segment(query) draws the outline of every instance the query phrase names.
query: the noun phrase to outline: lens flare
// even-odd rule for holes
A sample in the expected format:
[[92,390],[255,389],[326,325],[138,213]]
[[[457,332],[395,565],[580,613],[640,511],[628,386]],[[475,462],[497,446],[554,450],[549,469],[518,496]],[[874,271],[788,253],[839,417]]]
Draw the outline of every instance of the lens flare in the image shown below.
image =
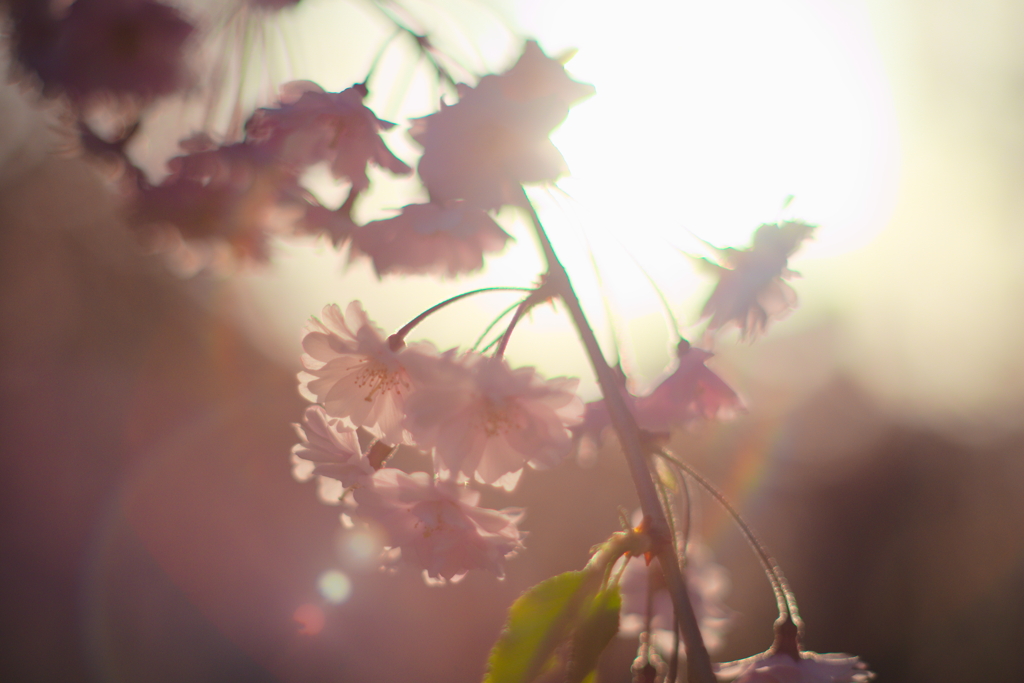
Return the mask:
[[320,575],[318,582],[318,588],[321,595],[328,603],[335,604],[339,604],[344,602],[350,597],[352,590],[352,583],[348,576],[342,572],[337,570],[329,570]]
[[293,614],[293,620],[299,624],[299,632],[306,635],[317,635],[323,630],[326,620],[323,610],[317,606],[312,604],[306,603],[298,607]]
[[362,527],[351,529],[343,529],[339,534],[337,540],[337,550],[338,556],[345,566],[360,569],[370,568],[376,565],[384,546],[382,534],[377,530],[371,527]]

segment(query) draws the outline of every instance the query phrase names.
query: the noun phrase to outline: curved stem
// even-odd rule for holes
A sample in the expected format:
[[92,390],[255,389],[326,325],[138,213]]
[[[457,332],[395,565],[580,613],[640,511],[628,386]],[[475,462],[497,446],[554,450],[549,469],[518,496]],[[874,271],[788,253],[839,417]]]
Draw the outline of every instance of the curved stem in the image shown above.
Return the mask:
[[643,266],[632,252],[623,244],[623,250],[629,257],[648,281],[657,296],[675,335],[677,339],[682,338],[681,329],[677,319],[663,291],[649,272]]
[[524,301],[519,304],[502,337],[495,351],[494,357],[499,359],[503,357],[506,348],[510,340],[512,332],[524,313],[529,309],[532,303],[531,297],[527,297]]
[[403,342],[408,333],[431,314],[448,305],[464,298],[481,293],[497,291],[510,291],[533,292],[532,288],[512,287],[489,287],[470,291],[454,296],[431,307],[417,316],[405,325],[388,339],[395,339],[397,343]]
[[663,570],[668,587],[678,614],[682,638],[687,650],[690,683],[716,683],[708,652],[700,632],[674,545],[670,538],[666,516],[650,471],[640,430],[619,389],[615,373],[607,362],[563,266],[559,260],[532,204],[520,187],[520,204],[530,217],[548,268],[547,278],[566,305],[593,368],[606,403],[611,421],[622,445],[652,541]]
[[474,350],[482,343],[490,331],[507,315],[522,304],[522,301],[509,306],[491,321],[478,338],[471,348]]
[[761,543],[748,524],[717,488],[685,462],[662,450],[659,454],[690,477],[710,494],[727,512],[733,519],[761,562],[775,594],[781,616],[799,620],[799,614],[795,599],[778,564]]

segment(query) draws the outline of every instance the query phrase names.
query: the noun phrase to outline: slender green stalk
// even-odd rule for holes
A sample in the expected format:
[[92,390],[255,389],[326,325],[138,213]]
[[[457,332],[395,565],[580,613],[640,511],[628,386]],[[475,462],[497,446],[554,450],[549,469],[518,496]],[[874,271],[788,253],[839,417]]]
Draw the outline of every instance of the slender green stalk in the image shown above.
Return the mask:
[[656,294],[667,318],[677,339],[681,337],[681,329],[677,319],[672,310],[671,306],[664,293],[653,277],[630,250],[623,244],[623,250],[630,258],[647,280]]
[[759,559],[771,584],[777,600],[780,616],[788,617],[799,623],[799,613],[794,596],[779,566],[739,513],[717,488],[685,462],[663,450],[658,454],[678,468],[702,487],[721,505],[733,519]]
[[[518,302],[509,306],[491,321],[478,338],[471,348],[474,350],[481,344],[493,328],[508,314],[519,307],[522,302]],[[492,345],[497,341],[491,343],[488,347]]]
[[674,541],[670,536],[668,522],[650,471],[640,430],[621,393],[614,372],[605,359],[592,328],[587,320],[564,267],[561,263],[532,204],[521,189],[520,204],[529,216],[548,268],[546,278],[556,290],[568,309],[592,366],[609,412],[610,419],[622,445],[654,547],[661,564],[672,599],[677,611],[681,635],[687,650],[689,678],[690,683],[716,683],[708,653],[700,631],[689,596],[685,579],[679,564]]
[[511,291],[532,292],[532,288],[510,287],[491,287],[468,291],[445,300],[427,309],[405,325],[390,337],[398,342],[403,342],[408,333],[420,323],[436,311],[450,304],[467,297],[481,293],[499,291]]
[[512,332],[524,313],[528,310],[531,305],[531,298],[527,297],[516,309],[495,351],[494,357],[501,359],[510,340]]

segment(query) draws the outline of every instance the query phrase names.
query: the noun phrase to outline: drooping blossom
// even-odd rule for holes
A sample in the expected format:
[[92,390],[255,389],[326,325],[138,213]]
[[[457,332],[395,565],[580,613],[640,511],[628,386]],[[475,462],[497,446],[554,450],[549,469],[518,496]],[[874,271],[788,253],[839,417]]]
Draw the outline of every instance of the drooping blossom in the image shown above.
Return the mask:
[[799,275],[787,267],[788,259],[811,234],[816,226],[800,222],[791,221],[780,224],[763,224],[755,232],[751,248],[745,249],[720,249],[720,264],[700,259],[718,278],[718,282],[701,313],[702,318],[710,318],[708,325],[709,333],[730,324],[739,325],[741,338],[752,340],[765,330],[770,318],[781,318],[795,307],[797,300],[796,291],[783,280]]
[[582,407],[574,394],[578,380],[566,378],[543,379],[531,368],[511,369],[504,360],[477,354],[456,355],[449,352],[439,358],[412,359],[407,367],[418,388],[407,403],[405,425],[419,446],[434,449],[438,469],[444,476],[469,478],[511,490],[517,482],[524,466],[542,469],[557,465],[571,451],[572,441],[568,427],[578,419]]
[[[742,404],[736,393],[704,363],[714,355],[707,351],[693,347],[683,338],[676,347],[676,367],[661,380],[649,394],[638,396],[628,390],[626,384],[627,378],[619,370],[620,390],[621,396],[642,429],[660,438],[667,436],[672,430],[685,428],[705,420],[724,419],[741,409]],[[605,399],[586,404],[583,420],[572,428],[574,439],[579,443],[582,457],[589,457],[601,442],[603,433],[612,425]]]
[[292,233],[296,220],[308,204],[294,174],[282,166],[262,148],[244,142],[219,146],[206,134],[198,134],[181,142],[186,154],[168,161],[169,175],[157,186],[142,184],[136,196],[133,217],[137,225],[159,229],[168,225],[177,230],[184,239],[227,244],[238,257],[264,262],[268,256],[267,245],[270,235]]
[[356,430],[346,425],[342,419],[329,417],[321,406],[316,405],[306,408],[302,424],[293,424],[301,442],[292,447],[291,456],[294,478],[305,482],[316,475],[320,486],[321,499],[337,502],[340,498],[344,488],[365,484],[375,469],[361,451]]
[[718,668],[718,677],[738,683],[866,683],[874,679],[874,675],[859,658],[850,655],[834,653],[821,654],[803,650],[797,660],[789,654],[768,652],[753,658],[734,663],[730,666]]
[[370,222],[357,230],[353,242],[355,249],[353,253],[360,252],[371,257],[378,277],[388,274],[432,274],[451,277],[480,270],[483,266],[483,255],[500,251],[511,237],[485,212],[460,201],[441,205],[433,203],[408,205],[394,218]]
[[343,315],[337,304],[325,306],[320,319],[313,318],[306,327],[302,341],[305,352],[301,359],[305,371],[299,373],[300,393],[309,400],[323,405],[327,413],[334,417],[344,417],[376,434],[392,445],[407,441],[402,422],[406,412],[406,403],[413,386],[405,364],[410,360],[433,357],[433,347],[423,344],[408,346],[396,339],[385,337],[383,331],[371,323],[359,302],[354,300]]
[[517,525],[523,513],[517,509],[495,510],[478,507],[479,493],[452,481],[435,481],[431,475],[423,472],[408,474],[394,468],[384,468],[377,471],[371,479],[372,485],[356,489],[354,495],[358,505],[354,514],[374,521],[387,531],[391,548],[399,549],[401,561],[423,570],[427,578],[455,582],[471,569],[484,569],[492,571],[500,577],[504,575],[505,561],[522,548],[521,535]]
[[[623,636],[634,636],[645,630],[647,622],[648,593],[652,588],[650,626],[652,631],[651,641],[663,656],[672,652],[674,641],[674,618],[673,603],[657,558],[648,566],[642,556],[623,560],[627,562],[621,578],[620,589],[622,598],[620,632]],[[692,542],[687,545],[685,572],[690,599],[703,638],[708,649],[713,652],[722,646],[724,634],[731,621],[732,611],[723,604],[729,589],[728,575],[724,567],[712,561],[710,550],[701,543]]]
[[775,624],[775,638],[772,646],[768,651],[743,660],[716,665],[716,673],[719,678],[740,683],[866,683],[876,677],[859,658],[846,654],[829,653],[821,654],[800,649],[801,629],[789,615],[779,617]]
[[459,85],[459,101],[433,114],[414,121],[410,134],[425,149],[417,169],[434,203],[464,199],[474,206],[489,210],[515,201],[519,184],[553,181],[566,171],[564,159],[548,138],[549,133],[564,120],[571,105],[593,94],[595,88],[569,79],[561,62],[547,57],[534,41],[528,41],[518,62],[504,74],[484,76],[475,88]]
[[281,162],[301,170],[320,162],[326,162],[335,178],[349,180],[354,195],[368,188],[367,166],[371,163],[397,174],[410,174],[411,169],[391,152],[380,137],[380,131],[392,128],[394,124],[379,119],[362,102],[367,92],[365,86],[357,85],[337,93],[327,92],[311,81],[293,81],[282,86],[279,105],[257,109],[246,125],[246,140],[270,148]]
[[681,340],[677,347],[677,367],[647,395],[636,398],[633,409],[640,427],[653,433],[666,433],[675,428],[684,427],[697,421],[724,418],[734,413],[742,406],[739,397],[721,378],[705,365],[712,353],[692,346],[685,340]]
[[16,27],[16,52],[21,62],[37,73],[46,90],[65,93],[75,101],[99,94],[128,95],[147,100],[174,92],[186,85],[185,46],[196,28],[176,8],[155,0],[75,0],[62,18],[52,15],[49,1],[13,2],[12,16]]

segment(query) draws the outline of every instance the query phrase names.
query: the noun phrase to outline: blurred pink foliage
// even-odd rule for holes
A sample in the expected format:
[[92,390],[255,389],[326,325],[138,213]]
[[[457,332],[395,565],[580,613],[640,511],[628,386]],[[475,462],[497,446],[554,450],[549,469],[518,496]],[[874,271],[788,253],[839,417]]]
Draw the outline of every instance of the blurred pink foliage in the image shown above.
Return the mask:
[[425,148],[417,169],[434,203],[464,199],[474,206],[487,210],[517,202],[519,185],[555,180],[567,170],[562,156],[548,138],[549,133],[566,118],[570,106],[592,95],[595,88],[569,79],[561,63],[545,56],[535,41],[527,41],[523,54],[515,65],[504,74],[484,76],[476,87],[460,85],[458,103],[449,106],[443,105],[439,112],[413,121],[411,135]]
[[714,331],[731,323],[739,327],[741,337],[752,340],[765,331],[770,318],[782,318],[795,307],[797,300],[796,293],[784,280],[799,275],[787,267],[788,259],[811,234],[816,226],[790,220],[781,224],[765,224],[759,227],[754,235],[752,246],[747,249],[720,249],[720,264],[715,264],[705,259],[700,259],[718,278],[718,282],[701,313],[701,318],[710,318],[707,329]]
[[401,551],[400,560],[423,570],[426,576],[434,580],[456,581],[473,569],[485,569],[504,577],[505,560],[521,549],[520,533],[517,525],[522,515],[520,510],[490,510],[478,506],[480,494],[450,481],[437,481],[431,475],[421,472],[409,474],[397,469],[383,468],[372,476],[372,486],[356,488],[357,514],[370,518],[387,530],[391,545]]
[[483,255],[501,251],[510,237],[485,211],[468,205],[463,201],[452,201],[445,204],[432,203],[407,205],[397,217],[367,223],[356,231],[353,240],[353,256],[362,253],[371,257],[377,276],[410,274],[454,277],[483,269]]

